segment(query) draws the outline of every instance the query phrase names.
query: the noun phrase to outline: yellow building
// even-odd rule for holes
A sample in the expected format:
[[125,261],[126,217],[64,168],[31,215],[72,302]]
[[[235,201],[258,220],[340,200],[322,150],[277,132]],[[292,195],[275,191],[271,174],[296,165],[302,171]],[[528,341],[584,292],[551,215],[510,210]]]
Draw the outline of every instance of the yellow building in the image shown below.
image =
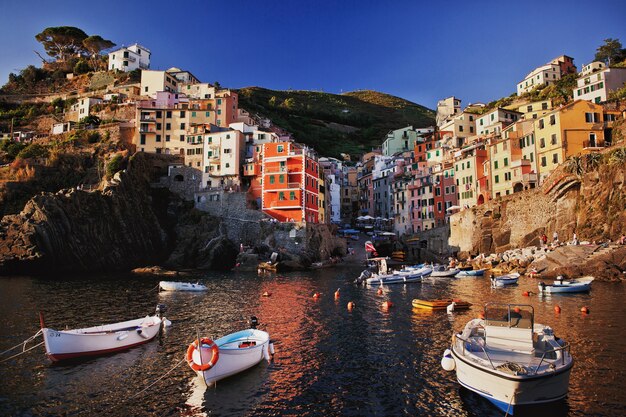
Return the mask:
[[559,164],[564,162],[569,156],[601,150],[605,145],[605,139],[610,139],[609,119],[614,120],[612,113],[605,114],[604,108],[600,105],[582,100],[578,100],[565,106],[548,113],[534,120],[535,143],[539,174],[542,182]]
[[523,114],[522,118],[527,120],[530,119],[536,119],[541,116],[553,110],[552,100],[549,99],[540,101],[527,103],[517,108],[517,112],[518,111]]

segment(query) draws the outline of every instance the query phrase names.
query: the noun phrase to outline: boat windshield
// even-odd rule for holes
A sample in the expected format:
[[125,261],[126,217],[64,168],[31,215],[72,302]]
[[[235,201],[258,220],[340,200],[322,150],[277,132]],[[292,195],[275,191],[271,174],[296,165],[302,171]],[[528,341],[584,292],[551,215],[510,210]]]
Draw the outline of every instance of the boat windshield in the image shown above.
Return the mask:
[[508,327],[512,327],[528,329],[533,329],[533,319],[534,311],[531,305],[492,305],[485,306],[485,322],[487,326]]

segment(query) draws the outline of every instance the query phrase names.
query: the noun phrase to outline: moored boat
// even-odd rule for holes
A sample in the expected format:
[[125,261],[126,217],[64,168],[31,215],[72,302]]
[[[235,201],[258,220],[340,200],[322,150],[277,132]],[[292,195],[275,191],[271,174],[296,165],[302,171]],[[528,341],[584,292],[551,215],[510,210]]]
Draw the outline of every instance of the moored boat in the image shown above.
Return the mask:
[[207,338],[201,338],[200,341],[196,340],[188,346],[186,357],[187,363],[196,374],[204,379],[207,385],[213,385],[218,381],[248,369],[258,364],[264,359],[270,361],[274,352],[268,332],[256,329],[257,320],[254,316],[251,321],[251,328],[227,335],[213,341]]
[[546,293],[550,294],[555,293],[569,293],[586,292],[590,291],[592,282],[594,278],[590,276],[586,276],[581,278],[569,280],[558,279],[554,281],[552,285],[546,284],[543,282],[538,283],[539,293]]
[[444,310],[450,305],[454,303],[454,310],[462,310],[471,308],[471,303],[458,299],[447,299],[429,300],[413,299],[412,302],[413,307],[419,308],[423,308],[437,310]]
[[53,361],[58,361],[85,356],[95,356],[125,350],[152,340],[158,333],[162,324],[167,320],[162,317],[165,307],[160,304],[157,308],[157,315],[112,324],[69,330],[57,330],[45,327],[42,318],[42,329],[47,356]]
[[514,414],[515,407],[522,405],[531,405],[551,402],[564,398],[567,394],[570,374],[573,364],[573,359],[570,353],[570,345],[555,337],[552,328],[534,322],[534,308],[529,305],[512,305],[487,303],[485,307],[485,318],[470,320],[460,334],[454,334],[451,347],[445,351],[441,366],[450,371],[456,369],[457,380],[461,385],[485,398],[510,415]]
[[432,267],[432,273],[429,275],[432,277],[452,277],[456,275],[460,272],[460,270],[456,268],[448,268],[447,266],[443,265],[435,265],[433,266]]
[[491,279],[491,283],[492,287],[504,287],[504,286],[517,284],[519,279],[520,275],[519,273],[509,273],[509,274],[498,276],[493,276]]
[[480,269],[476,270],[462,270],[454,276],[459,277],[472,277],[483,276],[486,270],[484,269]]
[[207,286],[197,283],[182,282],[170,281],[160,281],[159,286],[161,290],[168,291],[204,291],[208,290]]
[[373,286],[378,285],[397,284],[419,282],[424,278],[430,275],[432,271],[429,267],[408,267],[386,274],[373,274],[368,278],[365,279],[366,284]]

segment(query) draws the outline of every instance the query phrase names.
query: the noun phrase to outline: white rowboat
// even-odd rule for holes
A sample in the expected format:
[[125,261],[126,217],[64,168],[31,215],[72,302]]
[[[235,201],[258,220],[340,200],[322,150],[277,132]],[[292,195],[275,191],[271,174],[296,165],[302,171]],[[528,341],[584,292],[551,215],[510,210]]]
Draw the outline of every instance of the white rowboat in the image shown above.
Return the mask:
[[125,350],[152,340],[158,333],[163,319],[157,316],[145,316],[147,317],[111,324],[91,327],[71,330],[58,330],[42,327],[46,353],[53,362],[77,357],[100,355]]
[[509,285],[517,284],[519,279],[520,275],[519,273],[511,273],[509,274],[500,276],[492,277],[491,280],[492,287],[503,287]]
[[179,282],[171,281],[160,281],[159,285],[162,290],[167,291],[205,291],[209,289],[206,286],[198,283]]
[[443,265],[436,265],[432,267],[432,272],[430,276],[433,277],[452,277],[456,275],[460,272],[460,270],[455,268],[451,269]]
[[248,369],[258,364],[264,359],[270,361],[273,349],[267,332],[252,328],[227,335],[214,341],[207,339],[201,339],[201,348],[197,349],[197,340],[189,346],[187,353],[187,361],[190,367],[210,386],[220,380]]

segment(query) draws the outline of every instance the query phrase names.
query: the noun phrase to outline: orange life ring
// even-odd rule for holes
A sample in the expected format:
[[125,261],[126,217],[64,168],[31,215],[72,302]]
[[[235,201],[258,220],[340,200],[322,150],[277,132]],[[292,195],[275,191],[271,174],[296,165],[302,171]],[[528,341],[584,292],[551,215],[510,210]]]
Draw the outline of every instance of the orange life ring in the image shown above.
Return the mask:
[[[219,348],[211,339],[207,338],[201,338],[199,344],[197,339],[189,345],[186,355],[186,359],[190,367],[195,371],[205,371],[213,367],[217,362],[219,358]],[[212,355],[210,360],[208,362],[201,365],[198,364],[193,361],[193,353],[199,346],[206,345],[211,348]]]

